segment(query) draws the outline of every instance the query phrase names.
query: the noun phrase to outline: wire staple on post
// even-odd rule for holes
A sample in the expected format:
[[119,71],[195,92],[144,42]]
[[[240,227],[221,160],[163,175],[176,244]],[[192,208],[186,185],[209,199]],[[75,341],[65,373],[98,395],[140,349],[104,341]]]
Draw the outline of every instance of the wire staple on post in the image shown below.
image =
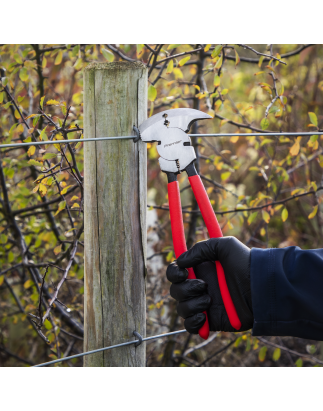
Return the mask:
[[135,343],[135,347],[137,347],[142,344],[143,340],[143,337],[137,332],[135,331],[134,330],[133,335],[138,338],[139,341]]
[[141,137],[140,131],[135,125],[133,128],[134,132],[135,130],[136,136],[133,140],[135,144],[137,142],[139,141]]

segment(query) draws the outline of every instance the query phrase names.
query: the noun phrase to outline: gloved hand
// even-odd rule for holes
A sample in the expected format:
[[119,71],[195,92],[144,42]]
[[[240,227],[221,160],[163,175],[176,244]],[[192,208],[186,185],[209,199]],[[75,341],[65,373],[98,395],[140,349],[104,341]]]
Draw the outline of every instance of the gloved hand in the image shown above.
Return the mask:
[[[250,281],[250,249],[234,237],[221,237],[199,242],[168,266],[166,274],[168,279],[172,284],[170,288],[170,295],[178,301],[177,313],[185,320],[184,325],[188,332],[196,335],[206,320],[203,311],[207,311],[210,331],[237,331],[231,325],[225,310],[218,283],[215,261],[220,261],[223,267],[230,294],[242,325],[240,331],[250,330],[253,324],[253,316]],[[187,280],[188,272],[185,268],[193,267],[196,276],[195,280]]]

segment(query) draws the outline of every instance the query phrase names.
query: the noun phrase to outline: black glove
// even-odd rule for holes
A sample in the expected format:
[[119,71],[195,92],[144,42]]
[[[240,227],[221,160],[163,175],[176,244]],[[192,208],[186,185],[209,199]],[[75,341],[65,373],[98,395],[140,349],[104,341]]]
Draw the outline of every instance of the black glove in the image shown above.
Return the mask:
[[[184,325],[188,332],[196,335],[206,320],[203,311],[207,311],[210,331],[238,331],[231,326],[224,306],[218,283],[215,261],[220,261],[223,267],[229,291],[242,325],[240,331],[250,330],[253,324],[253,317],[250,282],[250,249],[234,237],[223,237],[199,242],[168,266],[166,274],[168,279],[172,284],[170,288],[170,295],[178,301],[177,313],[185,320]],[[195,280],[187,280],[188,272],[185,268],[193,267],[196,276]]]

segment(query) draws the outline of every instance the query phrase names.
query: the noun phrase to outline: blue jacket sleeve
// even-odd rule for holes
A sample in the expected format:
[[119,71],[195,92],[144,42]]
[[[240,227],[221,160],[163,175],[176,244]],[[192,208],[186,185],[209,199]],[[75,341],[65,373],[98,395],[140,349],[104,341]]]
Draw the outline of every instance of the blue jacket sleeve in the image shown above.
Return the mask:
[[316,340],[323,340],[323,249],[311,250],[302,250],[298,247],[289,247],[280,249],[251,249],[251,267],[250,271],[251,283],[252,303],[254,315],[253,336],[265,335],[270,336],[292,336]]

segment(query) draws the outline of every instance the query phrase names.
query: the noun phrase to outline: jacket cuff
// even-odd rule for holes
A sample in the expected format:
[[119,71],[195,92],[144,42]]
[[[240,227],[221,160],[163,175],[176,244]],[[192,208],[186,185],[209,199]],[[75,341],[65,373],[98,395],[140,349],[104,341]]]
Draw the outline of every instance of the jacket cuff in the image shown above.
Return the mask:
[[277,335],[277,314],[274,272],[274,249],[261,249],[253,248],[251,252],[250,277],[251,281],[251,291],[254,320],[252,335],[257,336],[266,335],[268,336]]

